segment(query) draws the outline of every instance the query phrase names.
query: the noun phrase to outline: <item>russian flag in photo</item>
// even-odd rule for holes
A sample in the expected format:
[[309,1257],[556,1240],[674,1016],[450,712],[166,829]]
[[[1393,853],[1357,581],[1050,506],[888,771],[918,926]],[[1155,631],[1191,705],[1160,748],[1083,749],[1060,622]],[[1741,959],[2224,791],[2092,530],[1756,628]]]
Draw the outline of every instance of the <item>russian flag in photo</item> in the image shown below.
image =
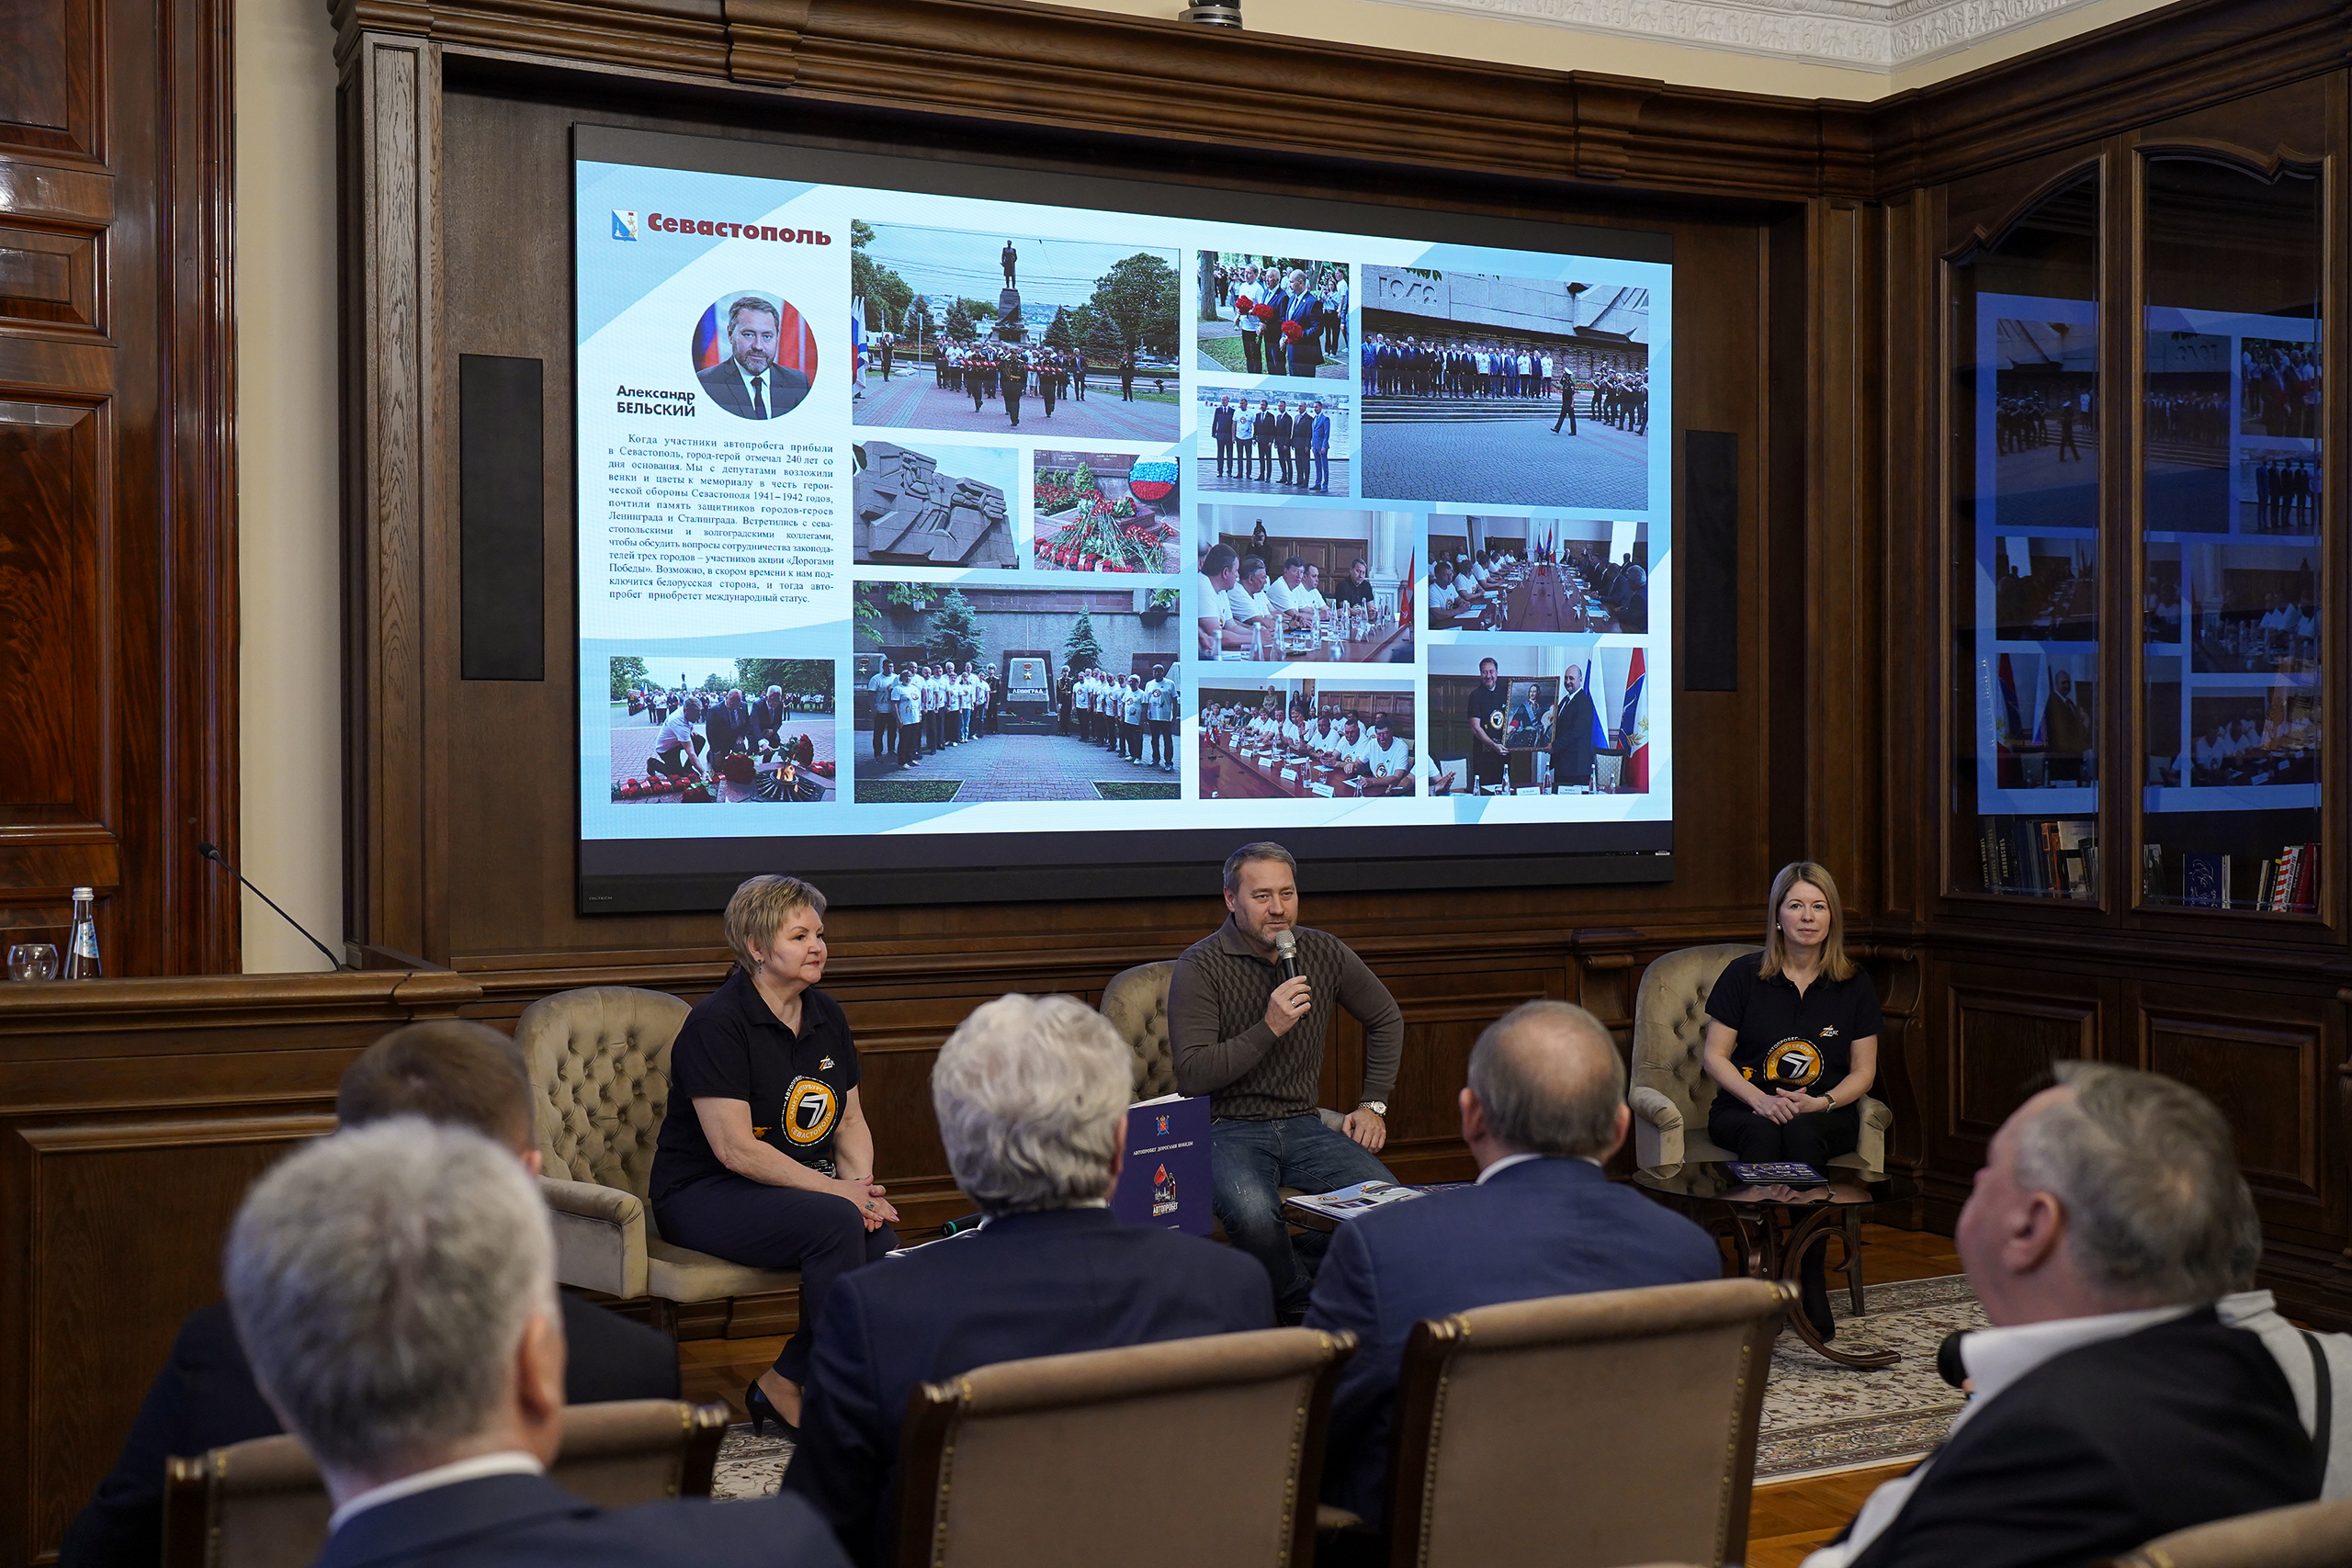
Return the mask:
[[1178,464],[1172,459],[1154,458],[1136,461],[1127,477],[1128,489],[1136,498],[1148,502],[1155,502],[1164,498],[1176,489],[1180,472]]

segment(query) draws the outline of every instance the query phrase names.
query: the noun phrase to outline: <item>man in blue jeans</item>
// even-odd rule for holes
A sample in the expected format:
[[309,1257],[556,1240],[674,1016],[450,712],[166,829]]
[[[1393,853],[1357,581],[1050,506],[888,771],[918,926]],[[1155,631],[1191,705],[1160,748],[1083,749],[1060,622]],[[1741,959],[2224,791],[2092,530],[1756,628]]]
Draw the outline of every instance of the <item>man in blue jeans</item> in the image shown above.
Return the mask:
[[[1295,860],[1281,845],[1268,841],[1243,845],[1224,864],[1227,922],[1179,957],[1167,1005],[1175,1077],[1181,1094],[1210,1096],[1214,1210],[1231,1241],[1261,1260],[1272,1279],[1278,1313],[1292,1323],[1303,1316],[1328,1236],[1314,1233],[1294,1239],[1280,1213],[1280,1188],[1322,1192],[1368,1180],[1395,1179],[1374,1156],[1385,1143],[1386,1101],[1397,1071],[1402,1042],[1402,1016],[1391,995],[1350,949],[1329,933],[1298,926]],[[1314,1104],[1333,1006],[1346,1009],[1363,1027],[1367,1043],[1362,1096],[1338,1131],[1325,1125]],[[1283,978],[1277,939],[1286,931],[1295,942],[1296,977]]]

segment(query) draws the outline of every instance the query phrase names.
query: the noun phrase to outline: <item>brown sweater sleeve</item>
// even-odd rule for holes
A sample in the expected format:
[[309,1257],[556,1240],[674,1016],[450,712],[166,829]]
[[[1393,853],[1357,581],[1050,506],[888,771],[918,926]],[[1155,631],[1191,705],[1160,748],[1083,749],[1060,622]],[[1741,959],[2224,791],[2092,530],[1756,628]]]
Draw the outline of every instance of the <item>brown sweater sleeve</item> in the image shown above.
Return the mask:
[[1206,1095],[1227,1086],[1257,1066],[1276,1040],[1261,1014],[1246,1030],[1230,1037],[1221,1036],[1216,976],[1207,971],[1219,961],[1214,955],[1204,959],[1189,952],[1180,957],[1171,978],[1168,1010],[1174,1077],[1178,1092],[1189,1096]]
[[1401,1011],[1390,992],[1351,949],[1340,943],[1341,971],[1339,1003],[1359,1021],[1366,1033],[1365,1072],[1361,1100],[1387,1101],[1391,1097],[1400,1063],[1403,1028]]

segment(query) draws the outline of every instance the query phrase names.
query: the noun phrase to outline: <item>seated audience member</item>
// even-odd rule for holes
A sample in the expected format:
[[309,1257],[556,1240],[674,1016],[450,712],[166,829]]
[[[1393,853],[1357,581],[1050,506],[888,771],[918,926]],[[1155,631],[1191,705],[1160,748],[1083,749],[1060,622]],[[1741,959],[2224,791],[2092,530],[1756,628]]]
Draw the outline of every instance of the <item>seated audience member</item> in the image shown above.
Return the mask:
[[782,1484],[817,1505],[859,1563],[892,1562],[900,1423],[914,1387],[997,1362],[1272,1326],[1273,1304],[1265,1273],[1244,1254],[1159,1226],[1121,1224],[1105,1207],[1123,1158],[1134,1056],[1105,1019],[1071,998],[1009,996],[977,1009],[944,1043],[932,1073],[933,1104],[956,1183],[988,1215],[982,1226],[849,1275],[835,1287],[820,1332],[808,1389],[808,1419]]
[[[1843,951],[1841,908],[1834,882],[1823,866],[1800,861],[1783,867],[1773,881],[1765,949],[1727,964],[1710,993],[1702,1066],[1718,1086],[1708,1121],[1709,1137],[1743,1162],[1801,1161],[1826,1174],[1828,1161],[1859,1147],[1860,1101],[1872,1085],[1881,1014],[1872,982]],[[1801,1280],[1807,1317],[1826,1337],[1836,1331],[1824,1279],[1824,1248],[1807,1252]]]
[[[1236,1247],[1258,1258],[1273,1282],[1277,1308],[1295,1321],[1303,1314],[1327,1237],[1318,1232],[1295,1239],[1280,1211],[1283,1186],[1318,1193],[1368,1180],[1395,1179],[1375,1156],[1385,1141],[1387,1098],[1396,1079],[1403,1037],[1401,1011],[1386,988],[1343,942],[1326,932],[1299,925],[1295,860],[1279,843],[1260,840],[1237,849],[1222,868],[1227,921],[1181,954],[1170,980],[1167,1021],[1177,1090],[1210,1098],[1213,1209]],[[1321,1121],[1315,1100],[1335,1005],[1358,1020],[1365,1037],[1361,1096],[1337,1132]],[[1277,954],[1285,932],[1295,943],[1298,977],[1284,980]]]
[[2092,1563],[2188,1526],[2316,1498],[2320,1472],[2287,1380],[2259,1337],[2222,1325],[2212,1304],[2230,1290],[2245,1227],[2257,1224],[2223,1118],[2205,1098],[2174,1080],[2108,1064],[2060,1062],[2057,1085],[2030,1099],[1996,1134],[1957,1227],[1956,1244],[1973,1292],[1994,1326],[1964,1337],[1959,1348],[1973,1394],[1935,1455],[1872,1494],[1842,1540],[1808,1557],[1805,1568],[2036,1568]]
[[840,1276],[896,1248],[896,1212],[874,1180],[875,1142],[861,1108],[859,1057],[844,1014],[817,985],[826,962],[822,892],[796,878],[761,874],[743,881],[728,904],[723,929],[737,963],[725,982],[689,1014],[673,1043],[670,1095],[648,1187],[661,1236],[673,1244],[754,1268],[800,1271],[800,1325],[744,1397],[756,1432],[772,1421],[796,1438],[811,1334]]
[[510,1153],[473,1131],[401,1117],[315,1142],[282,1160],[248,1193],[232,1230],[223,1266],[231,1310],[266,1397],[313,1455],[335,1509],[318,1568],[494,1564],[506,1568],[753,1564],[838,1568],[845,1561],[820,1518],[797,1497],[741,1502],[669,1501],[608,1513],[569,1494],[543,1474],[561,1442],[566,1348],[557,1300],[549,1220],[535,1182]]
[[2299,1420],[2313,1442],[2322,1482],[2321,1496],[2331,1499],[2352,1495],[2352,1334],[2319,1333],[2298,1327],[2278,1312],[2272,1292],[2256,1288],[2256,1273],[2264,1248],[2258,1218],[2249,1207],[2233,1268],[2233,1280],[2243,1288],[2215,1303],[2222,1323],[2256,1334],[2277,1361],[2295,1396]]
[[[161,1550],[164,1461],[284,1430],[261,1393],[224,1301],[196,1309],[184,1320],[165,1366],[142,1404],[118,1462],[69,1530],[59,1559],[63,1568],[153,1568]],[[533,1178],[540,1171],[541,1156],[534,1142],[532,1091],[521,1050],[513,1039],[484,1024],[447,1019],[408,1025],[377,1041],[344,1072],[337,1094],[337,1120],[345,1130],[406,1115],[472,1129],[510,1149]],[[563,1372],[567,1404],[679,1396],[677,1348],[667,1337],[568,1293],[558,1297],[569,1352]]]
[[1416,1322],[1500,1302],[1718,1279],[1724,1271],[1718,1246],[1701,1227],[1604,1175],[1600,1166],[1624,1141],[1629,1122],[1623,1063],[1605,1027],[1585,1009],[1538,999],[1522,1005],[1486,1030],[1474,1047],[1459,1104],[1463,1134],[1481,1169],[1476,1185],[1367,1213],[1340,1225],[1316,1286],[1306,1324],[1358,1335],[1362,1347],[1343,1372],[1331,1409],[1323,1498],[1374,1522],[1379,1517],[1393,1438],[1392,1406],[1407,1338]]

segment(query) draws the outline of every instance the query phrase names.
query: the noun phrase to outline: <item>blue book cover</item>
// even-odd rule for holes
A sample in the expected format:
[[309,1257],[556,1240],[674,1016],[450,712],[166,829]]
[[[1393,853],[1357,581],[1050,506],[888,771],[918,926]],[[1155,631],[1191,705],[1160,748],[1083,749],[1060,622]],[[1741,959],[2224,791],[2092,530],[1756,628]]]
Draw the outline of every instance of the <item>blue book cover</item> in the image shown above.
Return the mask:
[[2224,908],[2227,904],[2227,857],[2203,854],[2184,854],[2184,904],[2196,907]]
[[1209,1099],[1171,1095],[1131,1106],[1127,1119],[1124,1164],[1110,1202],[1113,1212],[1122,1222],[1161,1225],[1203,1237],[1210,1234],[1213,1224],[1210,1168]]

